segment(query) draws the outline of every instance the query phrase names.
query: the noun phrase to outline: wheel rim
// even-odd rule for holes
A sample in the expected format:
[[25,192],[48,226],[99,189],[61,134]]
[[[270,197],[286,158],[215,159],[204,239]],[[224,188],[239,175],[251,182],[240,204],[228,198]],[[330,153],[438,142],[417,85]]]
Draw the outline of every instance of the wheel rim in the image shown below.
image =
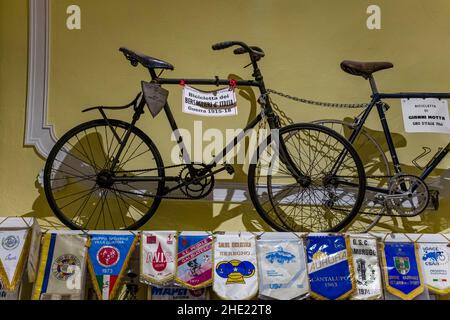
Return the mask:
[[[132,229],[146,221],[148,215],[161,200],[153,198],[161,188],[161,183],[154,182],[130,182],[126,183],[112,182],[111,177],[129,175],[161,175],[162,164],[156,149],[149,139],[139,129],[132,130],[130,137],[122,153],[115,170],[110,170],[113,156],[119,148],[118,140],[106,123],[95,122],[90,124],[78,127],[65,134],[54,148],[46,164],[44,183],[47,197],[52,208],[61,220],[71,228],[82,229]],[[121,141],[125,135],[128,124],[113,120],[112,125]]]
[[[360,156],[363,164],[366,175],[366,185],[381,188],[387,188],[389,179],[385,177],[392,175],[391,174],[390,166],[382,147],[378,144],[376,139],[363,128],[352,145]],[[345,229],[347,232],[367,232],[373,228],[381,219],[391,221],[393,217],[384,217],[380,216],[385,212],[384,205],[374,202],[375,193],[366,189],[364,202],[361,206],[360,212]],[[313,121],[317,124],[323,125],[335,131],[344,137],[348,139],[352,131],[352,118],[344,121],[338,120],[323,120]]]
[[255,170],[255,191],[260,208],[271,221],[281,229],[306,232],[329,231],[337,231],[351,219],[354,213],[353,207],[359,204],[362,192],[358,184],[365,179],[356,171],[357,165],[354,155],[347,153],[342,165],[336,173],[335,178],[354,183],[355,187],[339,185],[334,186],[325,178],[332,166],[333,161],[345,147],[337,138],[328,134],[326,130],[319,130],[315,126],[299,129],[292,128],[281,133],[280,140],[285,141],[287,151],[298,168],[312,180],[307,187],[302,186],[290,172],[283,161],[279,161],[277,169],[273,159],[275,151],[270,151],[267,157],[259,157]]

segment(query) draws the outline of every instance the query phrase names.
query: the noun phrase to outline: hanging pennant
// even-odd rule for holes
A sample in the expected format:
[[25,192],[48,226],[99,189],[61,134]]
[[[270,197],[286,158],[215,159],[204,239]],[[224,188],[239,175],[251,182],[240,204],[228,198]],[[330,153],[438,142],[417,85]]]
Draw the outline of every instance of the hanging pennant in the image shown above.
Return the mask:
[[215,272],[213,289],[218,296],[223,299],[236,300],[250,299],[257,295],[258,291],[258,278],[256,248],[256,240],[254,235],[246,232],[240,233],[232,233],[218,234],[215,239],[214,252]]
[[155,232],[145,231],[141,233],[141,253],[140,276],[141,282],[149,284],[166,284],[174,280],[176,267],[175,263],[176,251],[176,231],[157,231]]
[[351,235],[350,240],[352,252],[353,266],[355,272],[356,290],[350,299],[355,300],[367,300],[382,299],[382,282],[377,249],[377,239],[371,236]]
[[342,235],[312,235],[307,237],[307,254],[308,270],[310,281],[311,294],[314,298],[319,299],[339,300],[344,299],[351,295],[355,289],[353,267],[351,262],[351,249],[346,236]]
[[302,298],[306,297],[309,292],[309,282],[307,272],[304,243],[302,239],[273,239],[268,240],[257,240],[257,248],[259,275],[259,295],[263,298],[269,298],[281,300],[289,300]]
[[424,291],[424,287],[417,255],[416,246],[414,243],[403,243],[385,242],[383,245],[383,262],[386,290],[390,293],[405,300],[412,300]]
[[186,288],[171,286],[167,287],[163,287],[149,286],[148,290],[149,292],[148,296],[150,300],[209,300],[208,288],[203,288],[191,290]]
[[3,284],[4,289],[10,291],[15,291],[19,285],[26,265],[29,252],[30,242],[30,237],[31,233],[29,228],[25,229],[15,230],[4,230],[0,231],[0,280]]
[[36,281],[38,265],[39,263],[39,257],[40,247],[42,235],[41,229],[36,219],[32,217],[31,224],[31,235],[29,255],[28,256],[26,269],[28,277],[28,281],[32,283]]
[[177,271],[176,282],[189,289],[198,289],[210,285],[212,281],[212,264],[213,254],[212,250],[213,240],[212,236],[205,232],[183,232],[178,236],[177,253]]
[[183,85],[183,91],[182,98],[183,112],[185,113],[202,116],[215,117],[233,116],[237,115],[237,106],[234,88],[225,88],[213,91],[202,91],[191,87],[187,85]]
[[425,284],[429,290],[435,293],[444,295],[450,293],[450,265],[449,261],[450,255],[450,247],[445,243],[418,243],[419,251],[419,258],[421,261],[421,267],[423,274],[423,279]]
[[87,237],[81,235],[48,233],[44,235],[43,239],[40,264],[32,298],[35,300],[51,299],[56,296],[59,298],[64,297],[69,300],[82,300],[84,294],[85,272],[87,253]]
[[137,237],[133,234],[120,234],[91,234],[91,245],[89,249],[89,268],[93,282],[94,289],[99,300],[112,300],[116,298],[121,280],[126,270],[129,259],[136,245]]

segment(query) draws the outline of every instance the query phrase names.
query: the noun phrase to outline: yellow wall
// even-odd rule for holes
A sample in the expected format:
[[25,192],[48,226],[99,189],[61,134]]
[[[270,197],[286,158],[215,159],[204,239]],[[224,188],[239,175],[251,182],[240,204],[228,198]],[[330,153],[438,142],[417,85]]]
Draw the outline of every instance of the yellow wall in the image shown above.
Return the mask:
[[[225,40],[240,40],[262,47],[266,53],[261,66],[268,87],[304,97],[326,101],[353,102],[367,101],[369,86],[362,78],[349,76],[340,70],[339,63],[344,59],[393,61],[395,69],[376,73],[379,89],[389,91],[449,91],[450,51],[448,11],[450,3],[445,0],[429,2],[418,0],[376,1],[382,10],[382,30],[371,31],[366,28],[366,8],[372,1],[350,0],[345,1],[315,0],[176,1],[136,0],[132,1],[82,0],[52,0],[51,5],[51,35],[48,122],[54,125],[58,137],[76,124],[98,117],[94,114],[80,112],[84,107],[101,104],[119,105],[129,102],[139,90],[140,80],[149,79],[144,67],[132,68],[118,51],[119,46],[126,46],[173,63],[175,70],[169,74],[174,77],[226,77],[231,73],[247,79],[251,70],[240,68],[247,63],[247,56],[233,56],[230,50],[214,53],[210,48],[211,44]],[[35,178],[45,162],[31,148],[23,147],[27,75],[27,0],[0,0],[0,215],[37,215],[45,225],[59,226],[51,212]],[[164,201],[157,213],[145,228],[206,229],[255,229],[267,228],[248,205]],[[403,129],[399,102],[394,102],[387,116],[397,140],[408,141],[399,151],[400,160],[409,168],[412,160],[421,150],[421,146],[429,146],[434,150],[448,142],[448,135],[430,134],[406,134]],[[297,122],[329,118],[343,119],[357,112],[306,106],[277,99],[283,110]],[[154,140],[167,164],[173,145],[166,142],[171,133],[164,115],[152,120],[146,112],[139,126]],[[449,228],[450,198],[442,199],[440,210],[412,220],[416,231],[437,232]],[[250,103],[241,97],[239,103],[240,117],[204,120],[204,127],[231,128],[243,127],[249,115]],[[170,91],[169,101],[180,127],[190,129],[198,118],[181,113],[179,86]],[[81,7],[82,29],[70,31],[66,27],[66,9],[72,3]],[[367,125],[372,130],[379,131],[380,127],[374,113]],[[439,169],[449,168],[450,160],[448,156]],[[120,114],[119,118],[130,119],[130,114]],[[420,223],[429,227],[420,230]],[[230,179],[225,174],[220,179]]]

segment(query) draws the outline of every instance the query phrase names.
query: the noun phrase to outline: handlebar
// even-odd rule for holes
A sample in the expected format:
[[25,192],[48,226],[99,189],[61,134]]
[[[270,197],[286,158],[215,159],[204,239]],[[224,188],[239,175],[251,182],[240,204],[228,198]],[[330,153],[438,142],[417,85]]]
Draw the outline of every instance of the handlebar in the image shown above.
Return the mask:
[[235,45],[239,45],[239,42],[235,41],[227,41],[223,42],[217,43],[213,45],[212,44],[212,49],[215,50],[220,50],[228,48]]
[[240,46],[240,48],[236,48],[233,52],[238,55],[241,54],[247,53],[249,54],[253,64],[258,61],[263,57],[266,55],[265,54],[261,48],[254,46],[249,46],[246,44],[240,41],[225,41],[223,42],[217,43],[213,45],[212,44],[212,49],[215,50],[222,50],[236,45]]

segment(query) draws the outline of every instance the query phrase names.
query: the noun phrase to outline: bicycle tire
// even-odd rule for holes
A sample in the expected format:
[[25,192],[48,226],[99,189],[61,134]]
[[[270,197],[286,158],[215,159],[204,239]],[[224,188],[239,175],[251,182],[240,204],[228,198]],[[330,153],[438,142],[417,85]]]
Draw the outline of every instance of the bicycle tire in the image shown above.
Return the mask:
[[[370,178],[367,176],[373,176],[375,172],[379,171],[381,176],[387,177],[392,174],[388,160],[384,152],[382,147],[372,135],[363,127],[361,131],[353,144],[352,144],[358,153],[363,152],[364,156],[360,156],[366,173],[366,185],[371,185],[379,188],[383,187],[388,188],[388,179],[380,178]],[[364,233],[369,231],[380,221],[385,210],[384,206],[378,209],[378,212],[372,212],[372,209],[366,207],[372,202],[371,196],[374,192],[369,192],[366,188],[365,199],[361,207],[361,211],[353,221],[345,229],[346,232]],[[314,121],[312,123],[325,126],[339,133],[345,138],[349,137],[353,129],[353,122],[333,119],[323,119]],[[364,214],[367,210],[371,214]]]
[[[72,219],[65,214],[59,206],[52,191],[52,171],[56,160],[62,163],[58,166],[63,166],[63,161],[56,159],[61,151],[68,153],[64,148],[67,142],[70,144],[70,140],[74,137],[80,138],[76,134],[94,128],[98,134],[97,128],[102,127],[109,128],[109,124],[113,127],[120,128],[126,131],[131,125],[124,121],[113,119],[103,120],[105,119],[98,119],[83,123],[73,128],[67,132],[59,139],[50,152],[45,164],[43,178],[45,194],[50,207],[58,219],[65,225],[71,229],[76,230],[89,229],[74,223]],[[129,230],[135,230],[143,225],[153,216],[160,204],[164,186],[164,181],[160,180],[158,183],[155,196],[148,210],[136,221],[133,217],[134,222],[126,226],[116,229]],[[133,125],[131,132],[141,140],[149,150],[156,164],[156,170],[159,177],[164,177],[164,165],[160,154],[157,148],[151,139],[142,131]],[[122,208],[117,199],[119,211]],[[119,191],[112,191],[116,196]],[[127,141],[128,142],[130,147],[133,142]],[[101,152],[105,153],[103,147]],[[94,184],[98,185],[97,180]],[[108,134],[105,128],[106,136]],[[110,219],[114,220],[112,215]],[[112,141],[115,138],[111,137]],[[107,160],[105,155],[105,162]]]
[[[282,137],[288,133],[294,131],[303,131],[308,130],[317,132],[333,139],[338,143],[347,151],[347,155],[353,159],[357,175],[356,183],[357,193],[353,206],[348,214],[336,224],[326,228],[319,228],[316,230],[306,229],[301,226],[300,228],[293,228],[287,224],[279,214],[276,206],[271,202],[272,209],[278,217],[274,217],[274,214],[269,214],[262,204],[258,194],[256,176],[257,164],[260,159],[259,154],[255,154],[249,167],[248,186],[250,197],[255,208],[258,213],[268,225],[278,231],[311,232],[335,232],[341,230],[350,223],[357,214],[364,199],[366,181],[364,168],[360,158],[354,148],[346,139],[336,132],[326,127],[309,123],[298,123],[282,127],[279,131],[279,136]],[[259,151],[263,150],[270,144],[271,136],[269,136],[265,142],[258,147]],[[268,190],[273,187],[267,187]],[[273,181],[271,176],[270,181]],[[301,171],[301,163],[300,168]]]

